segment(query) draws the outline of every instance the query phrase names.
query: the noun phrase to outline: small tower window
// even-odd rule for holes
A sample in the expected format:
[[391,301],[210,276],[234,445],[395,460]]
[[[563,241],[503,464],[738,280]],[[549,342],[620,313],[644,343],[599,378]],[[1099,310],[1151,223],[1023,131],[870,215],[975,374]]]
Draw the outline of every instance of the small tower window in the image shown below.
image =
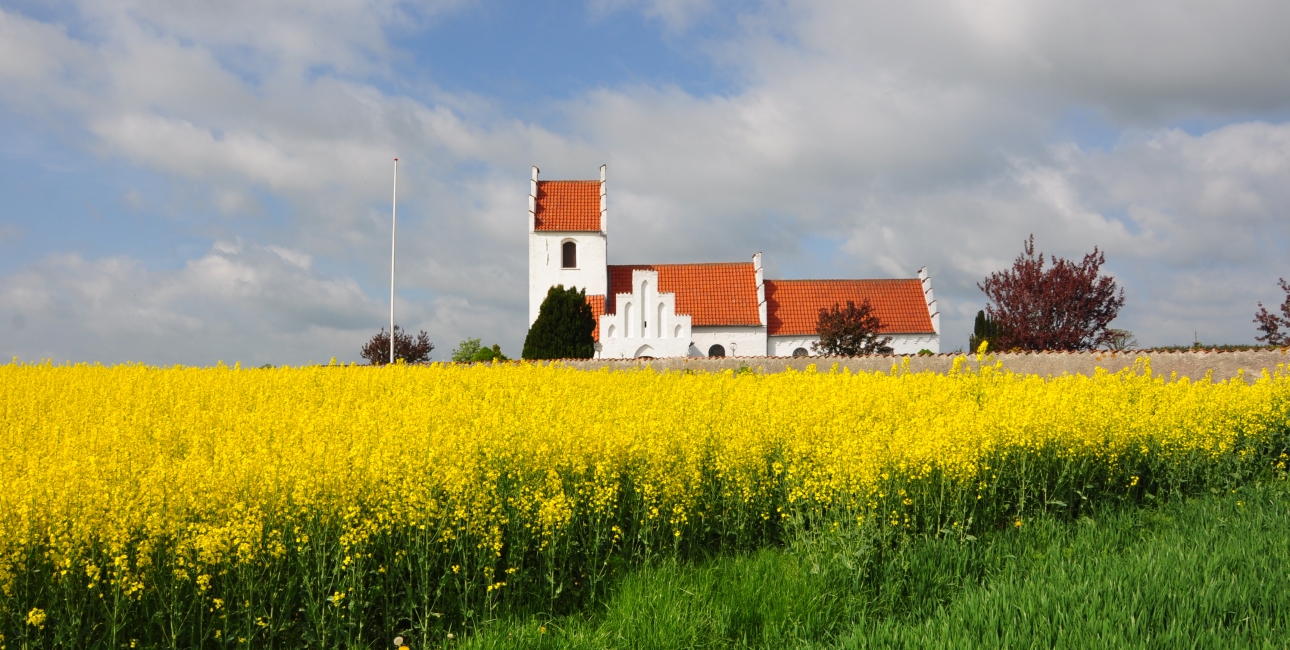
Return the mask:
[[726,353],[725,349],[721,344],[717,344],[710,347],[708,351],[708,357],[725,357]]
[[576,268],[577,264],[576,243],[572,241],[567,241],[562,244],[562,268]]

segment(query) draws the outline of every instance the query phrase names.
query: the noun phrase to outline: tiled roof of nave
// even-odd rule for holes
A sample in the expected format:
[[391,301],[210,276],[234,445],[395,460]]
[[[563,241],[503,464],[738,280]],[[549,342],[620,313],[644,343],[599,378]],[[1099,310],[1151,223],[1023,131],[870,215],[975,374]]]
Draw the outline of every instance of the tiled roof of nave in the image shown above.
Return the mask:
[[882,333],[934,333],[921,281],[917,279],[856,280],[765,280],[768,318],[768,335],[817,335],[816,325],[820,309],[831,309],[835,303],[844,308],[848,300],[860,305],[866,298],[883,324]]

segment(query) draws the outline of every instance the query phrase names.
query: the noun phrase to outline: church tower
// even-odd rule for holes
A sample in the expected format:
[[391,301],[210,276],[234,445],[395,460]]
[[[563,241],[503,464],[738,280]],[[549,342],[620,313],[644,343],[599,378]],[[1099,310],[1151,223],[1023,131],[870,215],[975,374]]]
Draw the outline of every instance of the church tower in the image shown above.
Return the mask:
[[541,304],[551,286],[558,285],[584,289],[588,297],[600,296],[602,308],[608,285],[607,239],[606,167],[601,165],[599,181],[540,181],[538,167],[533,167],[529,203],[529,325],[536,320]]

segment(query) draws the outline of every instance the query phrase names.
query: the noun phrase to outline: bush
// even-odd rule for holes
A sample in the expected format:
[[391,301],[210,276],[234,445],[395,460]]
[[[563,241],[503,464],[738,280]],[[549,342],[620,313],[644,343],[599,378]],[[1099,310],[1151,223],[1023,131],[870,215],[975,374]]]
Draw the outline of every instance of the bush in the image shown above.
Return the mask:
[[596,326],[596,320],[586,299],[585,291],[572,287],[566,289],[560,284],[550,289],[540,308],[539,315],[527,334],[522,352],[522,359],[592,358],[595,351],[593,333]]
[[452,351],[451,360],[455,362],[490,362],[494,360],[501,361],[511,360],[501,352],[500,345],[495,344],[490,347],[482,346],[479,338],[471,338],[463,341]]
[[482,347],[474,354],[470,360],[474,362],[509,361],[510,359],[501,353],[500,345],[494,344],[491,348],[487,347]]

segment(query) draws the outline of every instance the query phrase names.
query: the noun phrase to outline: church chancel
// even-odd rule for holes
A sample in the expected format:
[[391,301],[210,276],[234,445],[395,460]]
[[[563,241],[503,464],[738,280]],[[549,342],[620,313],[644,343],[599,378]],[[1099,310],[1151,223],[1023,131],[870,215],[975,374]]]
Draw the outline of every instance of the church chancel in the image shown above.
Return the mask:
[[608,210],[605,166],[600,167],[600,180],[539,180],[539,168],[533,167],[529,201],[529,322],[531,326],[550,287],[557,285],[584,289],[597,320],[596,357],[621,358],[695,356],[813,356],[812,343],[817,342],[816,323],[820,309],[868,300],[896,354],[915,354],[924,349],[939,353],[939,318],[929,276],[923,268],[914,279],[772,280],[763,278],[762,253],[755,253],[748,262],[612,265],[608,263]]

